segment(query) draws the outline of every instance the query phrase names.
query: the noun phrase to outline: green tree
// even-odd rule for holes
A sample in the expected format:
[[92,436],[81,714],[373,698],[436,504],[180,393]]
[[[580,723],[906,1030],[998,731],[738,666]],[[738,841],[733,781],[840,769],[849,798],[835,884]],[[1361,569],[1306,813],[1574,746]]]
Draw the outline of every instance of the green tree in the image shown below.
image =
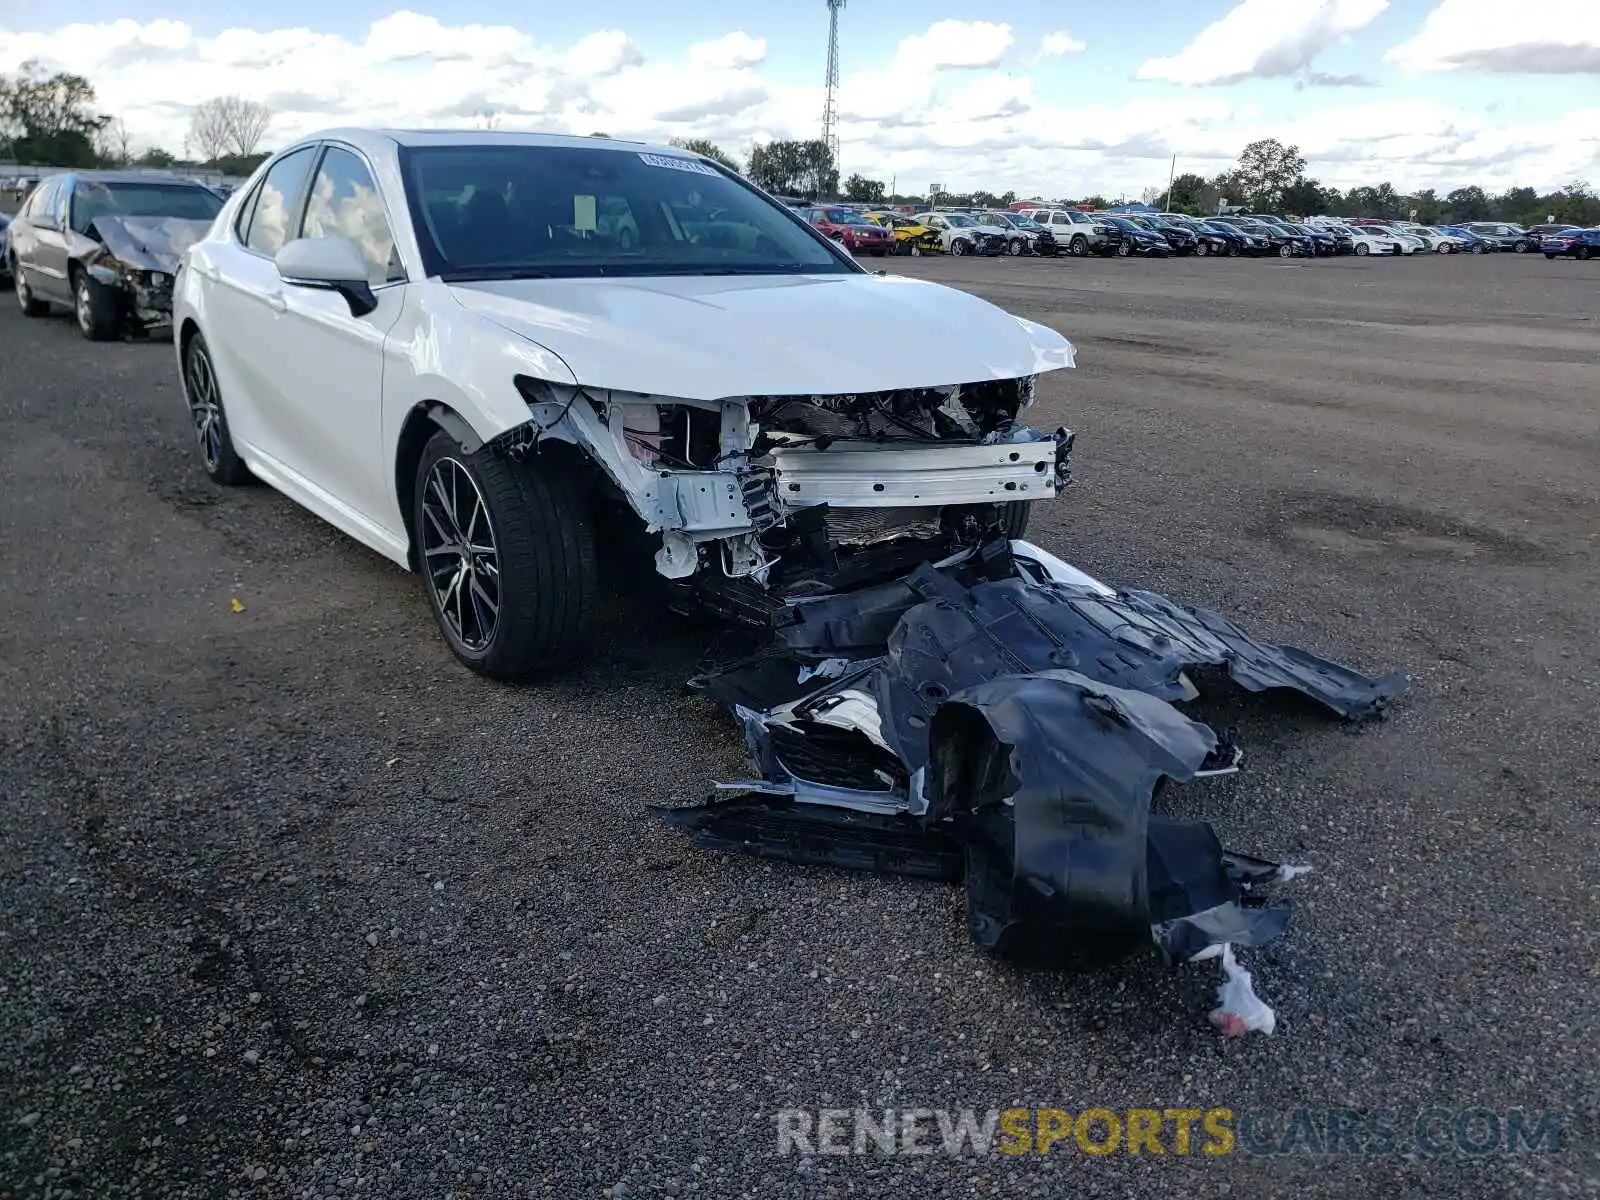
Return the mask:
[[1586,227],[1600,225],[1600,198],[1586,181],[1577,180],[1568,184],[1548,198],[1545,215],[1554,215],[1556,220]]
[[752,149],[747,174],[752,181],[771,192],[783,194],[797,192],[814,198],[833,197],[838,190],[838,173],[830,150],[822,140],[817,139],[806,141],[775,141],[766,145],[757,144]]
[[159,147],[152,147],[134,160],[134,165],[142,167],[157,168],[169,168],[175,165],[177,161],[176,156]]
[[1227,193],[1230,201],[1259,210],[1274,210],[1282,207],[1284,192],[1303,181],[1306,163],[1297,146],[1286,146],[1276,139],[1267,138],[1252,142],[1246,146],[1236,167],[1225,176]]
[[1476,185],[1454,189],[1445,198],[1443,207],[1446,216],[1454,223],[1487,219],[1490,213],[1490,202],[1484,190]]
[[845,182],[843,188],[845,198],[855,202],[881,203],[885,202],[885,186],[882,181],[869,179],[859,174],[852,174]]
[[1198,174],[1187,172],[1173,177],[1166,203],[1169,210],[1193,213],[1214,213],[1218,192],[1208,180]]
[[1414,219],[1425,225],[1435,224],[1440,219],[1441,203],[1432,188],[1420,190],[1404,199],[1404,206],[1408,212],[1413,211],[1417,214]]
[[1303,217],[1322,214],[1327,209],[1327,194],[1318,181],[1303,178],[1284,190],[1281,199],[1281,206],[1284,211]]
[[13,77],[0,77],[0,141],[9,142],[11,155],[20,163],[72,167],[92,167],[98,164],[97,137],[111,119],[95,110],[95,90],[85,77],[65,72],[47,74],[37,60],[28,60]]
[[736,173],[741,171],[740,165],[735,158],[707,139],[693,138],[689,139],[673,138],[668,144],[709,158]]

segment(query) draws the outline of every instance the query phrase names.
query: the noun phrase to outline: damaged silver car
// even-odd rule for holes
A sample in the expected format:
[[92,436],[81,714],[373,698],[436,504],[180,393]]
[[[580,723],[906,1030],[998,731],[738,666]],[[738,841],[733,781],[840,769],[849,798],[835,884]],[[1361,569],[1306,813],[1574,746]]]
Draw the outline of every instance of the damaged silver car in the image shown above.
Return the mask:
[[206,233],[223,202],[205,186],[173,176],[141,173],[69,172],[49,176],[33,193],[9,228],[8,266],[19,305],[27,316],[46,316],[53,304],[71,307],[83,336],[98,342],[171,324],[173,283],[183,251]]

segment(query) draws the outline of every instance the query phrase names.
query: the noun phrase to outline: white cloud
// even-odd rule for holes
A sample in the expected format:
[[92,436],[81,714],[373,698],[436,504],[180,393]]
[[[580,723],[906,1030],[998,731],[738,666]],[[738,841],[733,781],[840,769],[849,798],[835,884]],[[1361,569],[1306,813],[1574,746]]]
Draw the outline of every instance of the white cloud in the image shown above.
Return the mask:
[[1062,31],[1057,31],[1045,35],[1040,44],[1039,58],[1059,57],[1067,54],[1083,52],[1088,48],[1086,43]]
[[1548,73],[1600,73],[1600,0],[1545,0],[1536,10],[1509,17],[1503,5],[1482,0],[1441,0],[1414,38],[1392,49],[1385,59],[1410,70],[1445,71],[1464,68],[1490,72]]
[[[1395,97],[1395,88],[1296,93],[1293,117],[1254,91],[1247,107],[1222,88],[1186,95],[1180,105],[1140,87],[1088,104],[1066,104],[1049,94],[1064,72],[1048,60],[1033,71],[1017,61],[1012,30],[987,22],[940,22],[874,54],[864,47],[850,54],[840,97],[843,169],[917,188],[937,180],[953,190],[978,187],[1047,195],[1130,194],[1165,182],[1170,154],[1179,154],[1179,169],[1212,174],[1230,165],[1249,140],[1273,136],[1302,147],[1314,176],[1339,187],[1390,180],[1398,187],[1553,186],[1584,175],[1600,181],[1600,109],[1528,112],[1514,104],[1491,116]],[[551,43],[516,25],[452,24],[419,12],[395,12],[354,38],[304,28],[230,29],[205,37],[181,22],[123,20],[37,32],[0,31],[0,73],[33,56],[91,79],[103,110],[125,119],[137,142],[180,150],[191,107],[209,97],[230,92],[266,102],[276,111],[268,146],[332,125],[461,126],[490,111],[501,127],[646,138],[705,137],[742,158],[756,140],[817,137],[823,96],[817,83],[793,84],[766,59],[763,39],[742,31],[672,51],[637,44],[623,31],[602,30],[573,43]],[[1285,45],[1284,25],[1274,23],[1263,36]],[[1263,62],[1259,44],[1249,62]]]
[[950,19],[936,22],[923,33],[905,38],[899,43],[895,57],[897,66],[908,71],[991,68],[998,66],[1015,40],[1010,25],[983,21],[966,21]]
[[1292,76],[1307,69],[1318,55],[1349,34],[1366,26],[1388,8],[1388,0],[1245,0],[1204,30],[1176,55],[1149,59],[1140,66],[1136,77],[1141,80],[1160,80],[1189,85],[1225,85],[1253,77],[1267,78]]
[[612,75],[643,62],[643,56],[636,45],[621,31],[606,30],[590,34],[579,41],[565,56],[564,65],[570,73],[580,76],[603,76]]
[[766,39],[753,37],[742,31],[735,31],[715,40],[698,43],[690,47],[688,56],[691,66],[707,69],[720,70],[749,68],[761,64],[768,56]]

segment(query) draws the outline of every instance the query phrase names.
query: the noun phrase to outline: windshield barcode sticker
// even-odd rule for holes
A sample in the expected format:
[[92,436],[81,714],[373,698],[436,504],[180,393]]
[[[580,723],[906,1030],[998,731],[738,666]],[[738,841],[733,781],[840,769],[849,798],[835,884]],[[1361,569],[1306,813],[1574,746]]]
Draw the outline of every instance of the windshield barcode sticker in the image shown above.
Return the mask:
[[705,163],[696,160],[640,152],[638,156],[647,165],[663,168],[713,176],[719,174],[714,168]]

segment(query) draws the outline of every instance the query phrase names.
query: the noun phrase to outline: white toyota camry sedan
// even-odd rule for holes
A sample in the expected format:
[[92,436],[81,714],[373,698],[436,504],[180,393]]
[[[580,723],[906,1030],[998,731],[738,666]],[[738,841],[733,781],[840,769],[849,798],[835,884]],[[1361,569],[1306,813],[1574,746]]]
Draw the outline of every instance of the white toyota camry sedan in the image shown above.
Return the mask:
[[222,485],[258,478],[419,576],[452,652],[475,671],[505,679],[582,654],[596,591],[596,530],[620,519],[654,553],[638,569],[665,577],[668,601],[739,620],[772,621],[814,596],[884,582],[995,535],[1019,536],[1032,502],[1053,497],[1067,484],[1070,431],[1041,432],[1024,423],[1039,374],[1074,365],[1072,345],[1059,334],[953,288],[868,271],[751,183],[690,152],[623,141],[495,132],[335,130],[283,148],[231,196],[208,235],[187,249],[175,286],[174,323],[181,376],[205,470]]

